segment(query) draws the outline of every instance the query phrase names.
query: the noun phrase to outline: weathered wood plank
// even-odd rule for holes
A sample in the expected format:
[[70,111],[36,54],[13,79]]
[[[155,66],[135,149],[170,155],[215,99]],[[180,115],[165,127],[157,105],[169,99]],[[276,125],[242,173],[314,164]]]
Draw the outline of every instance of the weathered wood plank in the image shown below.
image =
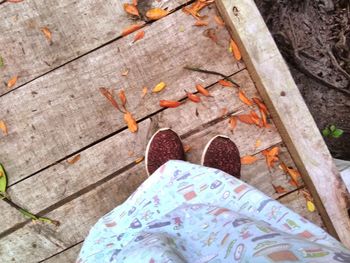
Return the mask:
[[[15,75],[19,76],[16,87],[33,79],[104,44],[117,38],[125,27],[136,22],[123,11],[123,2],[131,2],[126,0],[113,1],[109,0],[98,2],[92,0],[80,1],[51,1],[49,5],[46,0],[32,0],[15,4],[7,3],[2,5],[0,9],[1,22],[0,27],[0,54],[4,60],[6,66],[0,69],[0,95],[9,91],[5,82]],[[186,0],[167,0],[157,1],[149,0],[140,2],[141,15],[152,6],[160,6],[172,10],[187,2]],[[42,27],[48,27],[52,34],[52,44],[47,40],[41,31]]]
[[[7,123],[9,135],[0,139],[0,159],[7,169],[10,176],[9,180],[11,184],[50,165],[55,162],[125,127],[123,116],[114,109],[99,92],[98,88],[102,86],[110,87],[125,88],[129,103],[127,108],[139,119],[159,110],[159,99],[181,99],[184,95],[183,89],[194,90],[194,84],[202,80],[202,84],[207,85],[219,80],[218,76],[200,74],[184,70],[183,65],[194,64],[224,73],[229,75],[243,68],[243,63],[236,62],[228,51],[227,46],[230,37],[225,28],[217,28],[219,43],[215,44],[212,40],[203,35],[204,29],[192,26],[194,22],[192,17],[186,15],[182,11],[178,11],[160,20],[153,23],[145,29],[145,38],[130,46],[133,36],[128,36],[110,44],[92,53],[66,65],[38,79],[19,89],[0,97],[0,117]],[[161,81],[165,81],[169,87],[159,94],[148,95],[142,100],[141,95],[142,87],[146,86],[152,88]],[[130,70],[128,77],[121,76],[121,72],[129,66]],[[204,10],[211,16],[217,11],[213,8]],[[183,30],[178,30],[181,25]]]
[[280,133],[300,171],[308,188],[311,192],[329,232],[334,236],[338,236],[345,245],[350,248],[350,220],[348,210],[350,206],[350,196],[333,162],[332,158],[316,125],[292,77],[290,72],[264,22],[253,0],[240,1],[218,0],[217,5],[228,26],[231,30],[243,54],[244,60],[258,89],[272,114]]
[[43,261],[41,262],[52,263],[75,263],[79,254],[81,248],[83,243],[80,243],[62,252],[57,255],[53,256],[53,257]]

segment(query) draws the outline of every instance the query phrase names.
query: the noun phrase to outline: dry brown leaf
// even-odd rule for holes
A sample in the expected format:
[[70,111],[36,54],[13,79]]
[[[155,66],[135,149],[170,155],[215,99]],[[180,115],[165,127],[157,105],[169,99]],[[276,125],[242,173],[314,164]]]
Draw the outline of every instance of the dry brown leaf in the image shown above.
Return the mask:
[[221,79],[221,80],[218,81],[219,84],[225,87],[234,87],[233,83],[229,81]]
[[69,164],[73,164],[79,161],[81,156],[79,155],[81,154],[78,154],[73,157],[69,159],[67,159],[67,161]]
[[127,101],[126,96],[124,90],[120,90],[118,94],[120,100],[121,100],[123,108],[125,109],[125,108]]
[[137,164],[143,161],[144,160],[144,156],[137,158],[134,162]]
[[125,36],[131,33],[132,33],[137,30],[141,28],[145,25],[145,22],[140,22],[142,23],[134,24],[124,29],[121,34],[123,36]]
[[239,61],[242,58],[241,55],[240,51],[236,43],[231,39],[230,46],[231,49],[233,54],[234,58]]
[[257,139],[255,143],[255,147],[257,148],[261,146],[262,143],[260,139]]
[[201,101],[200,97],[199,97],[196,95],[189,92],[185,91],[188,98],[190,100],[193,102],[198,103]]
[[206,29],[203,33],[203,35],[211,39],[213,42],[218,43],[218,40],[215,29],[213,28],[208,28],[210,29]]
[[231,116],[229,122],[231,129],[235,129],[235,128],[237,125],[237,117],[235,116]]
[[203,87],[202,85],[198,84],[196,86],[197,91],[201,93],[203,95],[207,97],[211,97],[211,96],[208,90]]
[[250,114],[243,114],[241,115],[237,115],[239,121],[240,121],[247,124],[256,124],[254,120],[252,118]]
[[18,79],[18,76],[15,76],[11,78],[7,83],[7,88],[11,89],[16,83]]
[[142,98],[143,98],[147,95],[148,91],[148,88],[146,87],[145,86],[142,90]]
[[273,187],[276,192],[276,193],[281,194],[288,192],[287,191],[284,187],[280,186],[276,186],[272,184]]
[[184,145],[184,152],[186,153],[190,151],[191,151],[192,147],[189,145]]
[[253,102],[249,99],[248,99],[242,90],[239,90],[238,95],[239,95],[239,99],[244,103],[249,106],[252,106],[253,104]]
[[123,76],[127,76],[129,72],[129,69],[124,69],[121,74]]
[[107,88],[102,87],[100,88],[99,89],[101,94],[105,96],[114,107],[121,112],[125,113],[120,109],[120,108],[118,104],[114,98],[113,95]]
[[161,99],[159,104],[161,107],[170,108],[175,108],[181,105],[181,103],[177,101],[162,100]]
[[258,160],[257,157],[249,155],[242,157],[241,160],[241,164],[246,165],[252,164],[254,163]]
[[8,131],[6,123],[2,120],[0,120],[0,129],[2,132],[4,136],[7,136],[8,135]]
[[45,27],[41,28],[41,30],[48,41],[51,42],[52,40],[52,34],[48,27]]
[[138,32],[135,36],[133,42],[134,43],[139,40],[140,40],[145,36],[145,32],[142,30]]
[[208,21],[202,20],[197,20],[194,24],[194,26],[198,26],[199,27],[204,26],[208,26],[209,22],[208,24]]
[[140,17],[139,11],[138,10],[136,6],[132,4],[124,3],[123,6],[125,11],[129,14]]
[[297,187],[299,186],[299,180],[301,177],[301,176],[298,170],[288,167],[283,161],[280,165],[284,172],[289,175],[294,185]]
[[155,8],[148,10],[146,13],[146,17],[150,19],[151,20],[157,20],[169,14],[170,13],[166,10],[159,8]]
[[124,115],[124,119],[127,125],[128,125],[128,129],[133,133],[137,132],[138,128],[137,122],[136,121],[133,116],[132,116],[130,112],[127,111]]
[[216,15],[214,17],[215,22],[220,26],[225,26],[225,24],[221,17],[220,17]]

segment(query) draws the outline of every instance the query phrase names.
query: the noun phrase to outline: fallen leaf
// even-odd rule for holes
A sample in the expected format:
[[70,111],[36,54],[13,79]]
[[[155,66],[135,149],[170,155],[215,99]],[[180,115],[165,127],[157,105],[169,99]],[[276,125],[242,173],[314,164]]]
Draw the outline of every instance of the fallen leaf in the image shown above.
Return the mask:
[[129,72],[129,69],[126,69],[122,71],[121,75],[123,76],[127,76]]
[[237,117],[235,116],[231,116],[229,122],[231,129],[235,129],[235,128],[237,125]]
[[262,127],[262,123],[259,117],[256,113],[255,111],[252,111],[250,112],[251,118],[258,127]]
[[225,24],[221,17],[220,17],[216,15],[214,17],[215,22],[220,26],[225,26]]
[[179,32],[184,32],[185,31],[185,27],[182,25],[180,25],[179,30]]
[[125,106],[127,102],[126,96],[124,90],[120,90],[118,94],[120,100],[121,100],[123,108],[125,109]]
[[41,30],[48,41],[51,42],[52,40],[52,34],[48,27],[45,27],[41,28]]
[[215,29],[211,28],[207,29],[203,32],[203,35],[211,39],[213,42],[218,43],[218,40]]
[[261,142],[262,143],[260,139],[257,139],[255,143],[255,147],[257,148],[261,146]]
[[113,96],[113,94],[106,88],[103,87],[99,88],[100,91],[103,96],[105,96],[114,107],[121,112],[123,112],[119,107],[118,103],[116,101]]
[[236,43],[231,39],[230,44],[230,45],[234,58],[239,61],[242,58],[241,55],[240,51]]
[[265,112],[260,109],[259,108],[260,111],[262,123],[262,127],[263,126],[267,128],[268,126],[267,120],[267,116],[266,116]]
[[134,24],[124,29],[121,34],[123,36],[125,36],[131,33],[132,33],[137,30],[141,28],[145,25],[145,22],[140,22],[142,23]]
[[3,60],[2,56],[0,56],[0,68],[4,66],[4,58]]
[[148,89],[149,88],[145,87],[142,89],[142,98],[143,98],[147,95]]
[[248,99],[242,90],[239,90],[238,95],[239,95],[239,99],[244,103],[249,106],[252,106],[253,104],[253,102],[249,99]]
[[220,109],[220,117],[221,117],[225,116],[228,112],[228,109],[227,108],[224,108]]
[[145,36],[145,32],[142,30],[138,32],[135,36],[133,42],[134,43],[139,40],[140,40]]
[[253,101],[259,108],[260,109],[266,113],[264,114],[268,114],[268,110],[265,104],[258,98],[255,97],[251,99],[253,100]]
[[78,155],[76,155],[70,159],[69,159],[66,161],[70,164],[73,164],[79,161],[81,157],[79,153]]
[[214,0],[197,0],[197,1],[193,3],[190,7],[185,7],[181,10],[187,14],[191,14],[194,18],[198,19],[201,17],[199,13],[200,9],[201,10],[208,5],[214,2]]
[[189,145],[184,145],[184,152],[186,153],[188,152],[193,148]]
[[151,20],[157,20],[169,14],[170,13],[166,10],[159,8],[155,8],[148,10],[146,13],[146,17],[150,19]]
[[133,5],[136,6],[138,5],[138,0],[133,0]]
[[161,99],[159,104],[161,107],[170,108],[175,108],[181,105],[181,103],[177,101],[162,100]]
[[125,11],[129,14],[140,17],[139,11],[138,10],[136,6],[132,4],[124,3],[123,6]]
[[190,100],[196,103],[199,103],[201,101],[200,97],[199,97],[196,95],[189,92],[185,91],[188,98]]
[[276,146],[271,149],[267,149],[263,151],[262,150],[262,154],[266,157],[266,162],[269,168],[273,168],[275,161],[276,163],[279,159],[278,156],[279,151],[279,147]]
[[225,87],[234,87],[233,83],[229,81],[221,79],[221,80],[218,81],[219,84]]
[[154,87],[152,91],[153,93],[157,93],[163,90],[166,86],[165,82],[161,82],[159,83]]
[[208,90],[203,87],[202,85],[198,84],[196,86],[197,91],[203,95],[207,97],[211,97],[211,96]]
[[144,160],[144,156],[137,158],[134,162],[137,164],[143,161]]
[[15,76],[11,78],[7,83],[7,88],[11,89],[16,83],[18,79],[18,76]]
[[280,165],[284,172],[290,176],[291,178],[291,179],[298,188],[299,185],[299,178],[301,178],[301,176],[298,170],[288,167],[283,161]]
[[256,124],[254,120],[252,118],[250,114],[243,114],[241,115],[237,115],[238,120],[244,123],[249,124]]
[[128,129],[133,133],[134,133],[138,130],[138,126],[136,121],[133,116],[132,116],[130,112],[127,111],[124,115],[124,119],[127,125],[128,125]]
[[241,164],[246,165],[252,164],[254,163],[258,160],[257,157],[249,155],[242,157],[241,160]]
[[204,26],[208,26],[209,22],[208,24],[208,21],[202,20],[197,20],[194,24],[194,26],[198,26],[199,27]]
[[309,212],[314,212],[315,210],[315,206],[313,202],[309,200],[308,199],[306,205],[307,203],[307,208]]
[[2,164],[0,164],[0,176],[1,174],[0,179],[0,193],[5,193],[7,188],[7,176],[4,168]]
[[0,120],[0,129],[2,132],[4,136],[8,135],[8,130],[6,125],[4,121]]
[[272,184],[273,187],[276,193],[281,194],[286,193],[287,192],[285,188],[281,186],[276,186]]

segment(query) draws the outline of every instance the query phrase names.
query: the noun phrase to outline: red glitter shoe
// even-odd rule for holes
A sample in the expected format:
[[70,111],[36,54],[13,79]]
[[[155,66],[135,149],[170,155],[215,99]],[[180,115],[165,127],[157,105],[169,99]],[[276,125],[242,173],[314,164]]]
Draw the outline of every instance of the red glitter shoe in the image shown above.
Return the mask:
[[170,160],[185,160],[185,154],[183,146],[180,137],[172,130],[168,128],[164,128],[159,130],[153,135],[148,144],[146,149],[145,160],[146,170],[148,175],[151,175],[153,173],[161,166],[165,163]]
[[218,169],[223,171],[240,179],[240,174],[241,166],[239,150],[233,141],[232,141],[227,137],[222,135],[218,135],[211,139],[206,146],[203,153],[201,163],[204,167],[205,166]]

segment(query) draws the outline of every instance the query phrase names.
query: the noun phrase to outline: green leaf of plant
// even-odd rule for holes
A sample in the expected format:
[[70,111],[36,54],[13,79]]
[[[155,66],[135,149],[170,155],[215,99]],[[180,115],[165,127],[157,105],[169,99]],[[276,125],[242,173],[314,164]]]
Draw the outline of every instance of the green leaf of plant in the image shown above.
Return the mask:
[[7,188],[7,176],[5,171],[1,163],[0,165],[0,193],[5,193]]
[[4,66],[4,61],[2,57],[0,55],[0,68]]
[[337,129],[334,130],[331,135],[332,135],[333,138],[338,138],[343,134],[343,130],[337,128]]
[[335,125],[331,125],[329,129],[330,129],[331,133],[332,132],[336,130],[336,126]]
[[331,132],[328,127],[326,128],[323,130],[322,129],[322,133],[324,137],[328,137],[329,136]]

